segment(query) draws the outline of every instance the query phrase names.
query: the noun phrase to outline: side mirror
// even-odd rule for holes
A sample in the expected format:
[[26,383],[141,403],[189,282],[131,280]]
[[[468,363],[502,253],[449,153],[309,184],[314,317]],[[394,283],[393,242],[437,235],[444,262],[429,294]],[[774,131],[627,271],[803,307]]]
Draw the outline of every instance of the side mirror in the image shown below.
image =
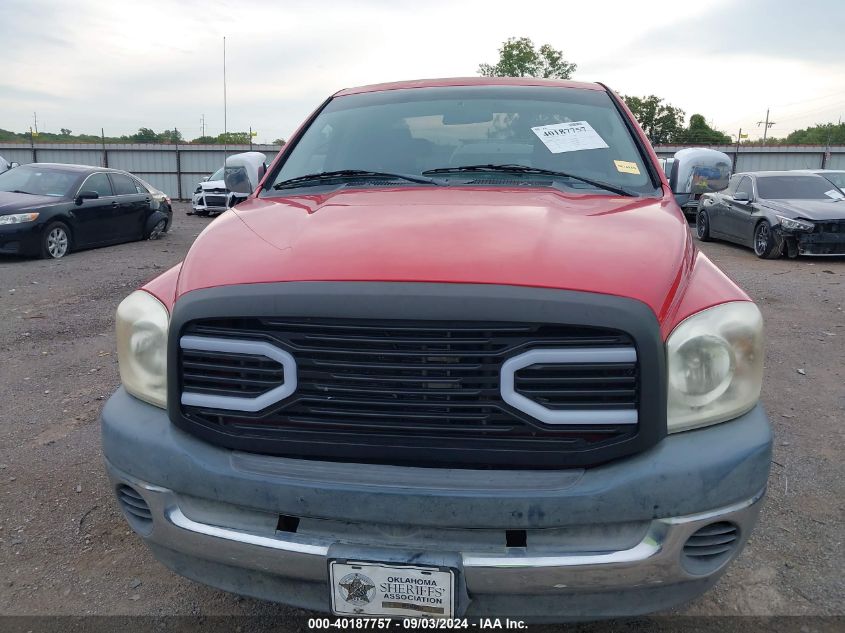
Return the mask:
[[709,149],[701,148],[690,148],[677,151],[672,159],[667,159],[665,167],[668,171],[669,183],[673,193],[694,196],[712,192],[720,191],[726,188],[732,169],[731,158],[724,153]]
[[203,178],[202,176],[201,182],[205,182],[209,180],[210,177],[208,176],[204,176]]
[[76,205],[79,206],[87,199],[98,199],[99,197],[98,192],[89,190],[79,192],[75,200]]
[[750,197],[747,192],[736,192],[733,197],[735,202],[750,202]]
[[259,152],[246,152],[228,157],[225,162],[224,179],[227,189],[232,192],[244,196],[248,196],[256,189],[266,170],[266,156]]
[[20,163],[18,162],[11,162],[9,166],[10,170],[11,168],[15,168],[20,166]]

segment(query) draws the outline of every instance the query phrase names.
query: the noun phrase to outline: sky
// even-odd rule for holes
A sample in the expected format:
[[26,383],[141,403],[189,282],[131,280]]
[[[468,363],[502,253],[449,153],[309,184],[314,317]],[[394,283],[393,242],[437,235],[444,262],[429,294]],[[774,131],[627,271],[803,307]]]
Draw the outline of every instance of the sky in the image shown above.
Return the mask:
[[54,133],[65,127],[76,133],[132,134],[141,126],[159,130],[178,128],[187,140],[200,136],[203,115],[207,134],[216,135],[224,130],[223,83],[223,40],[226,36],[227,130],[256,130],[259,143],[289,137],[308,114],[332,93],[344,87],[406,79],[476,75],[479,63],[496,63],[501,44],[509,37],[530,37],[538,46],[547,42],[579,66],[572,79],[603,82],[623,95],[657,95],[689,114],[700,113],[716,128],[735,136],[740,128],[753,139],[762,136],[761,122],[770,108],[770,136],[784,136],[793,130],[845,116],[845,0],[644,0],[544,1],[406,0],[198,0],[129,2],[125,0],[0,0],[0,128],[26,132],[37,112],[38,129]]

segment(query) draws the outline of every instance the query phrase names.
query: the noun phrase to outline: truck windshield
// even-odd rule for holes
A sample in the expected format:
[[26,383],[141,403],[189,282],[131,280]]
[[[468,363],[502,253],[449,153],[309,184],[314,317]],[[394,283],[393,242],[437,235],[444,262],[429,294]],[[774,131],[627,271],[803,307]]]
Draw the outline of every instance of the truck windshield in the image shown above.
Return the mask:
[[[659,195],[630,131],[606,91],[557,87],[503,86],[475,86],[404,89],[341,96],[332,99],[313,121],[268,184],[262,195],[291,195],[293,188],[279,184],[308,175],[354,171],[416,176],[431,175],[441,184],[484,185],[558,186],[590,194],[615,195],[612,190],[577,179],[582,178],[639,195]],[[432,186],[424,183],[347,174],[341,177],[296,181],[296,187],[379,186]],[[557,178],[547,172],[562,172],[574,178]],[[480,169],[460,169],[476,166]]]

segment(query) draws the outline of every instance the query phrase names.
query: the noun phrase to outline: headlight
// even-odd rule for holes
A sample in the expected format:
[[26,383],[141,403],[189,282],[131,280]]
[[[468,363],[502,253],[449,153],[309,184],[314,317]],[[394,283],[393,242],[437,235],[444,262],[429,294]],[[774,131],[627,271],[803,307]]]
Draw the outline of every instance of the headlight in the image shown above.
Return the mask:
[[4,215],[0,215],[0,225],[14,224],[25,223],[34,221],[39,217],[39,213],[35,212],[36,213],[27,213]]
[[752,409],[759,399],[763,370],[763,326],[761,313],[754,303],[742,301],[719,305],[690,316],[675,328],[667,342],[668,400],[668,429],[670,433],[722,422],[736,417]]
[[812,222],[788,218],[778,215],[777,217],[783,229],[791,231],[814,231],[815,226]]
[[197,186],[194,192],[194,194],[198,194],[201,193],[202,189],[202,187],[201,186]]
[[167,400],[166,380],[167,376],[167,337],[169,321],[169,315],[165,307],[156,298],[144,291],[135,291],[120,303],[117,310],[116,321],[116,334],[119,366],[121,381],[128,392],[140,399],[165,409]]

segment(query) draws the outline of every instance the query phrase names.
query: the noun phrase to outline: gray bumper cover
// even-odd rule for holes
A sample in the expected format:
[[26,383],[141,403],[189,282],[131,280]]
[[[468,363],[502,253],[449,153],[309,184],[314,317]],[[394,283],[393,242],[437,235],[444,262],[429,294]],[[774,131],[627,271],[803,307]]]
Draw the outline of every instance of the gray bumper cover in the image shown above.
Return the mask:
[[[691,573],[682,560],[686,539],[699,528],[719,520],[736,524],[740,536],[731,558],[740,551],[756,521],[769,469],[772,436],[766,415],[760,407],[731,422],[667,437],[650,451],[598,467],[565,471],[482,471],[416,468],[308,461],[239,453],[211,446],[173,427],[164,411],[138,401],[120,389],[108,402],[102,414],[103,447],[112,482],[131,486],[148,503],[153,521],[138,531],[161,561],[183,575],[235,592],[318,610],[329,609],[327,561],[336,558],[443,564],[444,557],[454,562],[469,599],[462,607],[468,615],[501,615],[554,618],[636,614],[669,607],[698,595],[717,580],[728,561],[705,574]],[[277,532],[278,514],[315,519],[336,526],[365,526],[352,536],[324,531]],[[528,531],[528,547],[492,547],[488,542],[468,543],[464,535],[517,529]],[[436,542],[415,541],[414,532],[440,533]],[[542,534],[567,535],[554,540]]]

